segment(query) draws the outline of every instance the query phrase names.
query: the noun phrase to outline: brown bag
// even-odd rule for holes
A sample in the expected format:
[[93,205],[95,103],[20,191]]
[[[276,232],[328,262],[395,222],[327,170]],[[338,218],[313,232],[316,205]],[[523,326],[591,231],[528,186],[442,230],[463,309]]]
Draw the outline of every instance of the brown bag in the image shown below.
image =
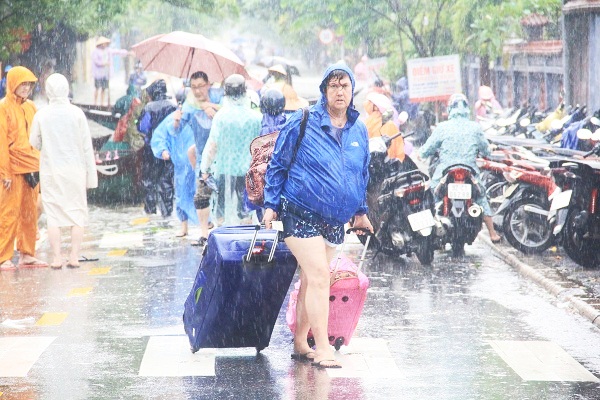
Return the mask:
[[[252,157],[250,167],[245,177],[245,185],[249,201],[258,206],[263,206],[264,202],[264,197],[265,177],[268,165],[271,159],[272,155],[279,132],[277,131],[269,134],[257,137],[250,143],[250,152]],[[300,131],[293,154],[291,162],[293,164],[299,146],[305,133],[308,116],[308,108],[304,108],[300,127]]]

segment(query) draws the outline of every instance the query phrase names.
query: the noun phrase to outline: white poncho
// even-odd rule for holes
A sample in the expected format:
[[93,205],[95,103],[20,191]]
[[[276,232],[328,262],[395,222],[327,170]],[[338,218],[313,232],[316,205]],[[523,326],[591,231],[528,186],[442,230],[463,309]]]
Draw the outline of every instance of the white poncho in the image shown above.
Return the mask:
[[59,74],[53,74],[48,77],[45,85],[49,103],[34,115],[30,138],[31,145],[41,151],[40,164],[40,185],[42,202],[47,218],[47,225],[51,227],[76,226],[86,226],[88,217],[86,188],[97,188],[98,181],[90,132],[85,114],[78,107],[71,105],[68,98],[69,88],[66,78]]

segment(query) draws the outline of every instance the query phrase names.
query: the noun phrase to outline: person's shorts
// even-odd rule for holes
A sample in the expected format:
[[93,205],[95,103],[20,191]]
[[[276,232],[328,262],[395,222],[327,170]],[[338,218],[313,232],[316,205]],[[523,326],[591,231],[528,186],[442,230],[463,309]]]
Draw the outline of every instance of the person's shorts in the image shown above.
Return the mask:
[[194,205],[197,210],[202,209],[208,208],[210,205],[210,199],[213,192],[213,189],[207,185],[205,181],[200,178],[197,178],[196,183],[196,190],[193,201],[194,201]]
[[342,243],[344,239],[344,228],[343,224],[331,224],[325,221],[322,217],[317,214],[307,210],[292,203],[285,199],[282,199],[282,203],[280,217],[284,227],[283,238],[289,237],[306,238],[322,236],[328,246],[334,247]]
[[108,88],[108,79],[106,78],[102,78],[100,79],[96,79],[94,80],[95,86],[95,88],[99,88],[106,89]]

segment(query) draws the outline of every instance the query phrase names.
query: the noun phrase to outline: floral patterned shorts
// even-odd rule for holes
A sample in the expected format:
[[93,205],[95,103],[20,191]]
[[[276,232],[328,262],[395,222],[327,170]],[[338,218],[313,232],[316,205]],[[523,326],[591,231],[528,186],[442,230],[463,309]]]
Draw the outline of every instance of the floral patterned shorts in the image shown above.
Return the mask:
[[291,237],[306,238],[319,236],[323,237],[327,245],[336,246],[342,243],[344,239],[344,228],[343,224],[337,225],[327,223],[323,218],[316,214],[292,203],[283,198],[282,201],[280,221],[282,221],[284,228],[283,238]]

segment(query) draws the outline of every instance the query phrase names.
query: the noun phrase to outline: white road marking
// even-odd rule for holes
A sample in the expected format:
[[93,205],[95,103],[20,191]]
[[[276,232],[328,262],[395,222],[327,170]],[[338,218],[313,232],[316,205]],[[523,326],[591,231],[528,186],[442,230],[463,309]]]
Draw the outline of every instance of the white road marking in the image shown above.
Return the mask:
[[122,248],[143,247],[143,231],[133,231],[135,232],[119,233],[106,233],[103,235],[99,245],[100,248]]
[[52,342],[57,337],[5,337],[0,339],[0,360],[3,360],[0,364],[0,377],[26,377],[31,368],[40,356]]
[[590,382],[600,382],[600,380],[587,370],[554,342],[542,341],[490,341],[489,343],[500,356],[523,380],[530,381],[567,381]]
[[197,353],[192,354],[187,336],[152,336],[149,340],[140,367],[139,376],[215,376],[215,349],[201,349]]
[[395,362],[384,339],[358,338],[352,338],[349,346],[342,346],[336,355],[336,359],[342,364],[342,369],[326,369],[327,372],[330,377],[349,378],[364,378],[368,377],[385,378],[397,378],[401,376],[400,371]]

